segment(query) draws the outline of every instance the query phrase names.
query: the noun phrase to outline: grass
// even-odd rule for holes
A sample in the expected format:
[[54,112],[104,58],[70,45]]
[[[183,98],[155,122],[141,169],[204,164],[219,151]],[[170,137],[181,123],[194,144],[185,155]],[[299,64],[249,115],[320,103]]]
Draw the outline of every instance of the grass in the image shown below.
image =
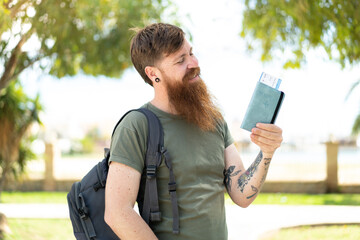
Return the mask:
[[2,203],[19,203],[23,204],[32,203],[51,203],[62,204],[66,204],[67,202],[66,195],[67,197],[67,192],[3,192],[2,191],[1,196]]
[[[268,204],[291,205],[345,205],[360,206],[360,194],[289,194],[279,193],[275,194],[269,193],[260,193],[252,204]],[[225,198],[227,204],[233,204],[229,196],[226,194]]]
[[58,240],[68,240],[75,239],[74,235],[73,235],[71,223],[69,219],[13,219],[9,218],[8,221],[12,233],[6,235],[5,240]]
[[356,240],[360,239],[360,225],[323,225],[321,226],[304,226],[289,228],[282,229],[268,236],[261,238],[263,240],[309,240],[315,239],[338,240],[338,239],[345,240]]
[[[6,236],[6,240],[25,240],[29,239],[36,240],[60,240],[64,239],[68,240],[75,239],[73,235],[71,223],[69,219],[13,219],[8,219],[12,234]],[[306,226],[281,230],[270,238],[265,238],[268,240],[301,240],[324,239],[331,240],[335,240],[339,239],[346,240],[360,239],[360,225],[343,225],[341,226],[321,226],[314,227]],[[261,193],[254,202],[254,204],[267,204],[302,205],[360,205],[360,194],[320,194],[316,195],[304,194],[275,194]],[[2,203],[60,203],[67,204],[66,198],[67,192],[2,192]],[[226,204],[233,204],[228,195],[225,194]]]
[[[260,193],[259,195],[253,203],[254,204],[270,204],[293,205],[347,205],[360,206],[360,194],[289,194],[279,193],[275,194],[269,193]],[[66,198],[67,192],[2,192],[1,198],[3,203],[61,203],[66,204],[67,202]],[[226,193],[225,198],[227,204],[233,204],[229,196]]]
[[[72,229],[70,220],[64,219],[8,219],[12,233],[7,235],[6,236],[5,240],[26,240],[30,239],[35,240],[61,240],[65,239],[68,240],[75,239],[72,232]],[[360,225],[332,225],[328,226],[305,226],[290,228],[286,228],[260,239],[265,240],[311,240],[315,239],[338,240],[338,239],[345,240],[356,240],[360,239]]]

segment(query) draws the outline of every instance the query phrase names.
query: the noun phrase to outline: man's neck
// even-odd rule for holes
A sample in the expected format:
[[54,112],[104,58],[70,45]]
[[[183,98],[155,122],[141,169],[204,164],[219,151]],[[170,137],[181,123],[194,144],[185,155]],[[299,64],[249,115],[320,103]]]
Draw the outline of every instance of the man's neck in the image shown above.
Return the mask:
[[151,102],[152,105],[161,110],[168,113],[175,115],[177,115],[177,114],[176,110],[172,106],[169,101],[167,97],[161,97],[163,98],[157,97],[155,95],[155,97]]

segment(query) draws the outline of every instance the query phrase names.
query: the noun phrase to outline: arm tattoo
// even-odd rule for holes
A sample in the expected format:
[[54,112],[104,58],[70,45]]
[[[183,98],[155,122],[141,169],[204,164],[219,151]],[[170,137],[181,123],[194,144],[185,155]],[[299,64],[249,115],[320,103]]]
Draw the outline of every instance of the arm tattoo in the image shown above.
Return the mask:
[[265,173],[262,177],[261,181],[260,182],[260,186],[263,186],[261,185],[265,182],[266,176],[268,174]]
[[240,188],[240,191],[243,192],[245,187],[248,183],[249,181],[253,176],[257,169],[257,168],[261,161],[263,156],[261,151],[260,151],[257,157],[253,163],[251,165],[246,171],[246,172],[241,175],[238,180],[238,188]]
[[255,193],[247,197],[247,199],[249,199],[253,197],[258,193],[258,189],[252,185],[251,186],[252,189]]
[[264,158],[265,164],[264,162],[265,168],[265,173],[262,177],[261,181],[260,182],[260,187],[262,186],[265,181],[269,167],[270,163],[272,159],[270,158]]
[[224,175],[224,182],[225,186],[229,193],[231,191],[231,187],[232,181],[231,177],[235,176],[241,172],[241,170],[239,170],[234,173],[233,172],[235,168],[235,166],[230,166],[229,168],[225,170],[225,168],[223,173]]
[[264,158],[265,163],[264,163],[266,167],[265,168],[266,172],[268,170],[270,162],[271,162],[271,158]]

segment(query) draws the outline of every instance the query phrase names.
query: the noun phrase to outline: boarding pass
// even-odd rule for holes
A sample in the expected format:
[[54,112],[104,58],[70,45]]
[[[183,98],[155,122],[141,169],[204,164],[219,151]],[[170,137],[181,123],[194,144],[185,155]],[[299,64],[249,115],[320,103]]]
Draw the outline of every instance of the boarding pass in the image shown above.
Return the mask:
[[282,80],[278,78],[272,76],[264,72],[263,71],[260,77],[259,81],[273,88],[278,89],[279,89],[280,85]]

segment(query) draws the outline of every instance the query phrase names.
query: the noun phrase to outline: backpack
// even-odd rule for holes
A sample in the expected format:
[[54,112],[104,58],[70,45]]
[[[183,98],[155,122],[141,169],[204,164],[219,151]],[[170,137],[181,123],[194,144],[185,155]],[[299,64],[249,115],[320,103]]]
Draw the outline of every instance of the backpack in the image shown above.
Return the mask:
[[[106,223],[104,219],[105,203],[105,186],[109,167],[108,163],[110,156],[110,149],[105,149],[104,159],[92,168],[83,178],[80,182],[75,182],[72,186],[70,191],[67,195],[68,206],[74,234],[77,240],[120,240]],[[129,111],[121,117],[114,129],[112,135],[113,137],[116,128],[128,113],[132,111],[137,111],[142,113],[147,117],[148,127],[147,152],[146,153],[144,170],[141,179],[137,201],[140,214],[146,223],[161,221],[161,213],[159,208],[156,177],[156,169],[161,163],[163,155],[166,167],[170,170],[168,188],[172,203],[173,225],[173,234],[179,234],[179,220],[178,207],[176,195],[176,184],[171,161],[169,154],[164,147],[163,130],[160,121],[154,113],[144,108],[140,108]]]

